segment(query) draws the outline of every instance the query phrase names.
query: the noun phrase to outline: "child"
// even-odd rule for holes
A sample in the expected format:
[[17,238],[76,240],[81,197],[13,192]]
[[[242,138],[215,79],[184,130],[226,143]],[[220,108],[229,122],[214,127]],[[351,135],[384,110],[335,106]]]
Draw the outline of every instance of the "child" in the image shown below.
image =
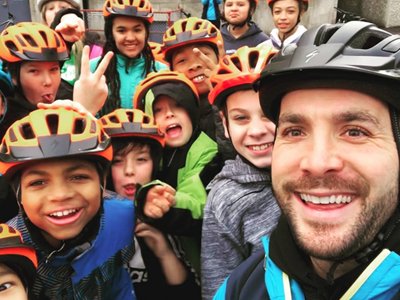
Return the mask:
[[274,23],[276,28],[272,30],[270,35],[272,44],[276,49],[281,49],[290,44],[296,44],[300,38],[303,33],[307,30],[304,26],[300,24],[301,17],[308,8],[308,0],[266,0],[271,10],[273,18]]
[[[154,177],[159,165],[160,159],[165,141],[152,117],[139,110],[125,109],[118,109],[100,119],[104,129],[111,136],[114,153],[111,169],[111,178],[109,187],[121,196],[133,201],[136,187],[149,183]],[[137,246],[135,254],[128,266],[134,287],[137,299],[156,299],[161,295],[166,299],[200,299],[200,287],[195,283],[194,276],[175,253],[179,247],[171,236],[167,236],[152,226],[139,221],[135,230]]]
[[270,181],[271,156],[275,129],[274,124],[266,118],[261,109],[259,102],[258,93],[253,90],[252,84],[260,76],[260,72],[276,51],[264,48],[250,48],[246,46],[239,49],[231,56],[227,56],[222,59],[217,73],[211,79],[214,87],[210,94],[210,101],[220,109],[223,120],[226,136],[231,139],[233,145],[238,154],[235,160],[227,160],[222,170],[207,187],[209,193],[204,213],[202,236],[201,262],[202,270],[202,291],[203,299],[211,299],[216,290],[234,268],[261,247],[260,237],[270,233],[277,223],[280,212],[270,186],[265,184]]
[[[29,22],[23,22],[7,28],[3,31],[0,37],[0,58],[7,62],[8,69],[15,87],[14,95],[8,99],[8,108],[2,120],[0,128],[0,138],[2,137],[9,126],[15,121],[25,116],[30,112],[36,109],[37,103],[52,103],[58,96],[62,99],[72,99],[74,95],[79,101],[83,100],[87,103],[91,104],[94,100],[98,101],[100,95],[96,95],[97,91],[102,90],[102,86],[101,76],[112,54],[108,53],[107,58],[99,69],[96,76],[92,78],[89,77],[87,64],[83,63],[84,75],[75,85],[80,87],[75,90],[73,96],[72,91],[67,91],[60,85],[61,79],[60,68],[65,60],[68,59],[68,51],[65,42],[61,36],[47,26],[39,23]],[[88,54],[83,57],[87,60]],[[92,92],[87,94],[86,89]],[[79,94],[85,94],[81,98]]]
[[211,88],[211,84],[209,78],[213,72],[217,69],[219,58],[223,53],[223,40],[220,32],[210,21],[201,19],[194,17],[178,20],[166,31],[163,37],[163,51],[165,60],[169,62],[171,70],[183,73],[195,86],[200,98],[200,129],[217,142],[219,146],[219,150],[225,158],[234,157],[231,144],[224,137],[222,125],[217,111],[214,111],[208,100],[208,95]]
[[20,232],[11,227],[6,224],[0,224],[0,299],[5,300],[15,300],[34,299],[27,296],[30,295],[33,282],[36,275],[37,261],[36,253],[34,249],[24,244]]
[[269,37],[262,31],[252,19],[254,13],[258,4],[258,0],[223,0],[223,18],[226,22],[221,25],[221,32],[224,42],[225,54],[232,54],[239,48],[246,45],[250,47],[254,47],[263,42],[269,41]]
[[18,215],[8,223],[22,232],[25,243],[36,249],[39,259],[37,277],[33,286],[33,293],[39,299],[135,299],[129,274],[125,267],[134,254],[134,207],[130,201],[119,201],[111,200],[103,202],[103,193],[107,170],[112,158],[112,151],[110,140],[94,117],[63,108],[56,109],[38,109],[13,124],[8,130],[0,147],[0,173],[9,179],[16,194],[20,209]]
[[[179,236],[189,260],[194,267],[199,270],[199,244],[203,211],[207,195],[205,189],[207,184],[222,167],[214,161],[217,157],[217,144],[207,135],[199,129],[199,101],[197,90],[192,82],[181,73],[169,71],[150,74],[140,85],[135,98],[137,103],[145,101],[144,106],[150,109],[161,132],[165,136],[166,146],[164,151],[161,170],[157,177],[160,181],[153,182],[142,187],[138,192],[136,199],[139,215],[144,221],[153,225],[165,232]],[[183,236],[192,237],[186,242]],[[146,97],[149,93],[153,97]]]
[[37,5],[38,9],[41,14],[42,21],[47,25],[50,27],[50,26],[53,22],[54,19],[57,12],[63,9],[73,8],[76,10],[80,10],[80,5],[78,1],[74,0],[38,0]]
[[[109,96],[107,101],[101,111],[101,116],[118,108],[132,108],[132,101],[134,93],[139,82],[146,77],[148,73],[168,68],[165,65],[155,60],[148,42],[150,30],[150,26],[153,21],[153,12],[151,4],[148,0],[121,1],[113,0],[106,0],[103,7],[103,14],[105,19],[104,32],[106,39],[103,52],[112,51],[117,54],[111,61],[105,73],[106,78],[109,89]],[[104,57],[91,61],[91,70],[93,71]]]

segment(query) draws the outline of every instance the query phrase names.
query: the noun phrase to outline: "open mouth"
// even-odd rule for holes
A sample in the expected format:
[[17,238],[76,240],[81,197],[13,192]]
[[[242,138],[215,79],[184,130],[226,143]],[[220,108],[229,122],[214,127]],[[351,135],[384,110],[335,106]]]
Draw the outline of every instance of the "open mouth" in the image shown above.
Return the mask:
[[49,214],[50,217],[59,219],[62,218],[69,217],[77,214],[80,210],[81,209],[69,209],[67,210],[59,211]]
[[182,131],[182,127],[178,124],[170,124],[166,129],[166,134],[170,137],[175,137],[179,135],[180,135],[181,131]]
[[45,103],[52,103],[54,101],[54,97],[53,94],[49,93],[50,94],[43,94],[42,97],[42,102]]
[[201,74],[203,75],[200,75],[196,76],[191,79],[192,81],[192,82],[196,83],[200,83],[204,81],[206,79],[205,75]]
[[346,204],[351,202],[352,198],[352,196],[346,195],[335,195],[320,197],[315,196],[307,194],[300,194],[300,198],[305,202],[307,203],[318,204]]

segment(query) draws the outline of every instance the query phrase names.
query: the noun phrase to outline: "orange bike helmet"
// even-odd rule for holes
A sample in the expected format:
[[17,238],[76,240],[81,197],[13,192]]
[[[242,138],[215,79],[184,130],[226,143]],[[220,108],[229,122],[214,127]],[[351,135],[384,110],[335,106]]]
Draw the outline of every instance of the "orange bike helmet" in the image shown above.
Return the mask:
[[75,156],[84,156],[88,158],[93,158],[106,167],[112,159],[112,150],[109,137],[103,131],[97,119],[90,115],[84,115],[74,111],[63,108],[56,109],[40,109],[33,111],[25,117],[17,121],[10,126],[3,138],[0,148],[0,174],[10,177],[21,167],[27,163],[51,158]]
[[154,18],[153,9],[151,4],[149,0],[106,0],[103,7],[103,16],[106,18],[115,15],[134,17],[141,18],[145,20],[150,23],[152,23]]
[[31,22],[22,22],[7,28],[0,34],[0,58],[8,62],[29,61],[66,61],[69,57],[67,47],[60,35],[49,27],[43,24]]
[[163,63],[168,65],[168,62],[164,60],[164,56],[162,52],[162,47],[163,45],[159,43],[155,42],[153,42],[149,41],[148,43],[155,59],[155,60]]
[[[196,88],[192,81],[187,78],[183,73],[172,71],[166,70],[162,70],[162,71],[150,73],[145,79],[140,82],[136,90],[133,101],[133,107],[140,110],[144,111],[152,116],[152,111],[151,106],[146,105],[147,99],[147,95],[149,91],[153,86],[158,85],[164,83],[182,83],[189,87],[189,88],[193,93],[196,98],[199,99],[199,96]],[[152,102],[153,99],[148,99]]]
[[0,224],[0,263],[3,263],[13,269],[13,266],[17,266],[18,270],[13,270],[20,274],[21,271],[24,278],[21,278],[24,283],[25,281],[29,285],[33,284],[33,280],[35,277],[36,271],[38,264],[37,257],[35,249],[23,243],[22,236],[20,232],[6,224]]
[[182,19],[175,22],[172,26],[168,28],[164,34],[163,39],[163,46],[162,50],[165,58],[168,61],[170,61],[172,50],[176,48],[181,46],[186,45],[197,43],[207,43],[211,45],[218,52],[218,41],[223,42],[222,36],[218,28],[213,25],[210,21],[202,19],[195,17],[189,17],[191,18]]
[[210,103],[215,105],[220,108],[224,105],[226,97],[238,90],[251,89],[255,80],[259,78],[260,74],[264,67],[277,52],[275,49],[266,47],[251,47],[245,46],[240,48],[233,54],[224,56],[220,61],[216,75],[211,76],[210,80],[213,87],[209,95],[209,99]]
[[102,125],[104,130],[111,138],[120,137],[138,137],[147,138],[151,139],[155,141],[163,148],[165,144],[165,140],[159,131],[153,117],[149,115],[138,109],[124,109],[120,108],[100,118],[100,122]]
[[[307,11],[309,2],[309,0],[302,0],[301,2],[302,2],[304,10],[305,11]],[[270,6],[271,10],[274,3],[275,2],[278,0],[267,0],[267,4]],[[300,0],[298,0],[299,2],[301,1]]]

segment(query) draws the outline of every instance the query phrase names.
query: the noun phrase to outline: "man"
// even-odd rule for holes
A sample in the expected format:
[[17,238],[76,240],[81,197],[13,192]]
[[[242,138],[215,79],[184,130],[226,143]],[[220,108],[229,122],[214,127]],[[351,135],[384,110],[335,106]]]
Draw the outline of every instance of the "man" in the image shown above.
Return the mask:
[[306,32],[300,40],[297,48],[284,49],[266,68],[260,79],[260,99],[263,110],[267,117],[278,125],[272,159],[272,181],[273,189],[283,213],[277,227],[269,239],[263,238],[264,251],[254,255],[235,270],[218,291],[214,299],[390,299],[400,295],[400,239],[398,199],[399,195],[399,153],[400,141],[398,117],[400,112],[399,85],[400,36],[393,36],[369,23],[361,22],[353,22],[342,25],[324,25]]

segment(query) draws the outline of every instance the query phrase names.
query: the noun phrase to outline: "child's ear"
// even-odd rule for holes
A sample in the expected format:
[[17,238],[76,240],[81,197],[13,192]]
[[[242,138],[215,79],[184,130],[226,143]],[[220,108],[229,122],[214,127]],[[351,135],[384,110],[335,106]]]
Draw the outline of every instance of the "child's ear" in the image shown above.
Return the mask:
[[229,131],[226,118],[225,117],[223,112],[221,110],[219,113],[221,118],[224,129],[224,134],[227,139],[229,139],[230,138]]

